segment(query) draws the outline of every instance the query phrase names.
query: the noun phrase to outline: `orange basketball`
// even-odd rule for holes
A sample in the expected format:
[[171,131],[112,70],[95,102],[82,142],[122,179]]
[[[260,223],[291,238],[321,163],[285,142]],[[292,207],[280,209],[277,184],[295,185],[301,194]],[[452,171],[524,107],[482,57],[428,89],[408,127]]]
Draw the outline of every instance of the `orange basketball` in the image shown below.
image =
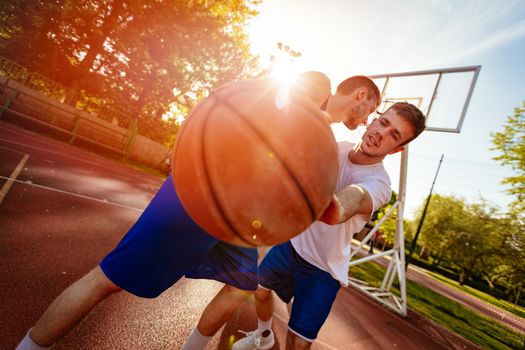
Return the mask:
[[285,89],[277,83],[269,79],[231,83],[213,92],[193,110],[183,123],[174,148],[173,171],[174,186],[184,207],[193,220],[210,234],[226,242],[242,246],[272,245],[284,242],[300,233],[320,217],[327,206],[335,190],[338,177],[338,149],[329,125],[319,108],[304,96]]

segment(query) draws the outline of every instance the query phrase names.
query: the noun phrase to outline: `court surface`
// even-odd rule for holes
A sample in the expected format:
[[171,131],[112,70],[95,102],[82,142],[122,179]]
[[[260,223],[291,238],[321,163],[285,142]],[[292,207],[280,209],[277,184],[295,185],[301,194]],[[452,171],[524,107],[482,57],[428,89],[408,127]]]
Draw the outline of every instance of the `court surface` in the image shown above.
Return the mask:
[[[106,253],[113,248],[138,217],[161,184],[162,180],[90,153],[10,125],[0,122],[0,187],[11,181],[11,186],[0,205],[0,309],[0,349],[12,349],[57,295],[69,285],[93,268]],[[219,282],[183,279],[155,300],[141,299],[125,293],[114,295],[100,305],[77,327],[53,349],[178,349],[195,326],[205,306],[222,286]],[[412,313],[406,319],[392,313],[350,288],[342,288],[313,349],[477,349],[473,345]],[[253,299],[249,299],[211,341],[206,349],[229,349],[231,342],[240,336],[239,329],[251,330],[257,327]],[[288,316],[286,305],[279,302],[276,306],[274,328],[277,338],[275,349],[285,347],[286,324]],[[16,179],[7,180],[17,174]]]

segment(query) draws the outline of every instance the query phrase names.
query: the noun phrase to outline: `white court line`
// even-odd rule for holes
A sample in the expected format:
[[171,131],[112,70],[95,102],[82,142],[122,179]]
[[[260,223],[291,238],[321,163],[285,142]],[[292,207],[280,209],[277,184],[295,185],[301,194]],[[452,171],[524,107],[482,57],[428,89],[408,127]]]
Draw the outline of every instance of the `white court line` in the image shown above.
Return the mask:
[[26,153],[11,149],[12,148],[8,148],[6,147],[0,146],[1,149],[3,149],[7,150],[11,152],[25,155]]
[[6,179],[7,180],[0,191],[0,205],[1,205],[4,199],[21,171],[27,161],[29,157],[29,155],[25,153],[22,159],[18,164],[16,168],[14,169],[9,178],[1,177]]
[[[133,169],[122,168],[115,166],[111,166],[99,163],[101,162],[87,160],[72,156],[67,155],[63,153],[55,151],[52,151],[48,149],[40,147],[28,145],[23,143],[13,141],[6,139],[0,138],[0,142],[1,141],[21,146],[42,151],[60,156],[63,158],[67,158],[72,159],[76,161],[97,166],[97,167],[104,168],[110,170],[118,170],[138,179],[143,180],[147,176],[141,176],[136,174],[131,171]],[[109,161],[101,157],[101,161],[107,162]],[[85,153],[78,152],[80,155],[85,156]],[[76,149],[71,151],[77,151]],[[92,157],[94,156],[88,155]]]
[[[37,184],[27,182],[13,179],[12,181],[15,182],[26,185],[35,187],[52,191],[70,195],[81,198],[91,200],[98,202],[115,206],[124,208],[138,211],[143,213],[143,209],[139,208],[132,207],[102,199],[100,199],[67,191],[49,187]],[[2,176],[0,178],[5,179],[9,179],[9,178]]]

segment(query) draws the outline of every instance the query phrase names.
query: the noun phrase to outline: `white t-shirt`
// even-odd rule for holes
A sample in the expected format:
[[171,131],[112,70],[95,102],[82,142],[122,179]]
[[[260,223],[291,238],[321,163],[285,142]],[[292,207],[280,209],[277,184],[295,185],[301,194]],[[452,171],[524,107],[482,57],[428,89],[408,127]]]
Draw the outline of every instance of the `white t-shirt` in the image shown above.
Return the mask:
[[350,185],[358,185],[365,189],[370,194],[373,205],[372,213],[366,214],[356,214],[344,223],[333,225],[329,225],[316,220],[311,226],[299,235],[291,239],[293,247],[301,257],[313,265],[329,273],[344,285],[348,285],[348,274],[350,255],[350,246],[353,234],[359,232],[370,218],[373,212],[390,200],[391,194],[391,184],[390,179],[382,163],[378,163],[371,165],[357,165],[350,162],[348,156],[355,144],[348,142],[338,142],[340,171],[337,187],[337,192]]

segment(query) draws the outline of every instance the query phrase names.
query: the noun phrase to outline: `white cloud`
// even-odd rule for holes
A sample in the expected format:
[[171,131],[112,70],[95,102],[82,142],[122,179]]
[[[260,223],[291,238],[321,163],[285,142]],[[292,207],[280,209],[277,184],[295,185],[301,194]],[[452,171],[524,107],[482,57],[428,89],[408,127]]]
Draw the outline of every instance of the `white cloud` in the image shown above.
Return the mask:
[[525,20],[522,20],[516,23],[510,23],[508,27],[506,27],[482,37],[475,41],[466,43],[460,50],[455,50],[449,53],[444,57],[442,57],[443,63],[458,61],[475,55],[504,45],[512,41],[525,37]]

